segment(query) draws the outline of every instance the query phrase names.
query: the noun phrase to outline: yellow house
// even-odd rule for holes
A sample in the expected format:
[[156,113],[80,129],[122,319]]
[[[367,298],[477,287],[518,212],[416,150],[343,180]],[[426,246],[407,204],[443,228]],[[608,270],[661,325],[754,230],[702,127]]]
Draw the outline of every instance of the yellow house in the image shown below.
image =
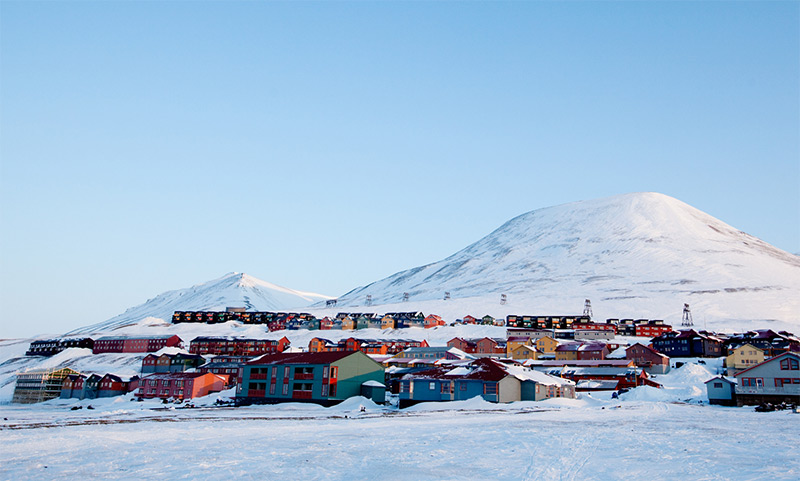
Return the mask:
[[750,344],[744,344],[731,350],[729,355],[726,357],[725,362],[729,377],[741,371],[749,368],[764,361],[765,357],[764,351]]
[[522,345],[533,346],[533,342],[531,341],[530,337],[526,336],[512,336],[507,338],[506,346],[507,350],[507,356],[512,359],[512,353],[515,349]]
[[397,325],[395,319],[390,316],[386,316],[381,319],[381,329],[395,329]]
[[343,318],[342,319],[342,330],[355,330],[356,328],[356,322],[353,318],[348,315]]
[[519,344],[513,348],[508,350],[508,356],[512,359],[519,360],[538,359],[540,351],[533,346],[525,344]]
[[559,344],[556,340],[549,336],[546,336],[541,338],[534,341],[534,346],[540,351],[545,354],[554,354],[556,349]]

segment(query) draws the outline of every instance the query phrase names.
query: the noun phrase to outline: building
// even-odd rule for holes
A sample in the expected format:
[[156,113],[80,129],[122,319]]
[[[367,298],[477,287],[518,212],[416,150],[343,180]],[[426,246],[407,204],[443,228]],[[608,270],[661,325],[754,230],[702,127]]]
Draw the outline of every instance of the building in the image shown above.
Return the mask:
[[[660,385],[650,380],[646,372],[642,368],[621,367],[577,367],[567,366],[560,369],[556,368],[548,371],[548,374],[557,375],[575,382],[579,383],[577,388],[579,391],[583,390],[580,381],[616,381],[616,385],[608,383],[604,383],[603,387],[612,390],[626,389],[644,385],[655,387],[662,387]],[[586,385],[586,390],[597,390],[595,386]]]
[[489,358],[480,358],[467,365],[442,367],[437,367],[405,375],[400,379],[399,406],[403,408],[421,402],[466,400],[479,396],[487,401],[503,403],[524,400],[540,400],[556,397],[575,398],[575,386],[572,382],[518,366],[507,365]]
[[766,328],[765,330],[755,330],[742,333],[737,333],[730,336],[724,341],[729,353],[731,349],[745,344],[749,344],[763,351],[765,358],[769,357],[773,357],[786,352],[800,352],[800,340],[793,334],[785,331],[775,332]]
[[507,339],[496,339],[487,337],[478,339],[468,339],[457,337],[448,341],[447,346],[456,348],[464,352],[477,355],[498,357],[507,355],[506,349],[507,343]]
[[736,383],[735,379],[730,379],[723,376],[717,376],[705,382],[709,403],[715,405],[736,406],[736,393],[735,391]]
[[625,359],[633,361],[636,366],[644,368],[650,374],[664,374],[670,371],[670,361],[669,357],[648,346],[637,343],[625,349]]
[[406,349],[414,347],[429,347],[426,340],[421,341],[406,339],[373,339],[347,338],[335,342],[324,338],[316,337],[309,341],[308,352],[322,352],[353,351],[358,350],[367,354],[384,355],[394,355]]
[[225,386],[226,379],[218,375],[206,372],[182,372],[178,373],[157,373],[142,377],[139,381],[139,386],[136,392],[135,397],[147,399],[153,398],[168,399],[188,399],[205,396],[211,393],[222,391]]
[[763,362],[766,358],[764,351],[748,343],[735,347],[729,348],[729,353],[725,360],[725,366],[729,376],[733,376],[737,373]]
[[165,347],[182,347],[182,340],[176,335],[160,335],[162,336],[139,337],[111,336],[102,337],[95,340],[93,348],[93,354],[110,353],[132,353],[155,352]]
[[539,357],[542,353],[536,347],[526,344],[517,344],[516,346],[507,350],[507,357],[518,361],[533,360],[539,359]]
[[672,325],[664,324],[663,320],[637,320],[634,324],[634,335],[638,337],[644,337],[653,338],[672,331]]
[[734,375],[737,381],[736,392],[736,401],[738,406],[758,404],[766,402],[775,403],[788,402],[796,404],[800,403],[800,354],[787,352],[742,371]]
[[249,356],[258,356],[268,354],[273,354],[283,352],[286,348],[290,346],[290,342],[286,336],[276,339],[261,339],[229,337],[215,337],[201,336],[193,339],[190,343],[189,352],[193,354],[204,355]]
[[604,359],[611,352],[605,343],[595,342],[568,342],[558,345],[555,349],[555,356],[556,360],[599,360]]
[[127,394],[129,391],[130,381],[125,381],[118,376],[111,374],[106,374],[100,379],[97,394],[98,398],[112,397]]
[[704,331],[698,332],[690,329],[686,330],[668,332],[652,339],[652,347],[657,351],[670,357],[718,357],[723,355],[722,350],[723,345],[722,340]]
[[25,354],[27,356],[52,356],[69,348],[81,348],[92,349],[94,344],[94,340],[90,338],[56,338],[58,339],[38,340],[31,343],[28,350]]
[[60,397],[62,388],[64,381],[68,376],[80,374],[69,368],[62,368],[59,369],[31,370],[17,374],[16,384],[12,400],[12,403],[25,404],[29,404],[41,402]]
[[226,378],[225,388],[229,388],[241,382],[240,373],[241,367],[247,362],[254,359],[253,357],[239,356],[216,356],[209,362],[198,367],[197,372],[209,372]]
[[184,353],[170,354],[165,353],[158,356],[154,354],[149,354],[143,358],[141,372],[143,374],[177,372],[183,372],[190,369],[194,369],[205,363],[205,359],[201,356],[196,354],[186,354]]
[[369,391],[375,396],[374,383],[384,384],[384,367],[360,351],[335,351],[331,352],[286,353],[263,356],[248,362],[242,367],[242,383],[237,387],[236,401],[238,405],[259,403],[300,402],[311,402],[326,405],[336,404],[349,397],[362,395],[364,384],[371,381]]

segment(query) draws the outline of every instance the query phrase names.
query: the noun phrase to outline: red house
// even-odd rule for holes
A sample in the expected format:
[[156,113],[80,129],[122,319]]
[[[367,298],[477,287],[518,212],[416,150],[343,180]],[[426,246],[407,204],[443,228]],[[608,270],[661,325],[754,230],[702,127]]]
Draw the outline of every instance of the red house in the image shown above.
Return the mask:
[[659,352],[648,346],[637,343],[626,349],[626,360],[633,360],[637,366],[644,368],[649,373],[662,374],[667,373],[670,369],[670,361],[669,357]]
[[439,316],[434,314],[430,314],[425,318],[423,322],[424,328],[431,328],[439,326],[443,326],[447,323]]
[[176,335],[161,335],[163,336],[139,337],[109,336],[102,337],[96,340],[93,347],[93,354],[108,353],[130,353],[153,352],[157,351],[165,347],[182,347],[182,340]]
[[205,354],[216,355],[239,356],[258,356],[266,354],[274,354],[282,352],[290,346],[290,341],[285,336],[278,340],[268,339],[237,338],[231,337],[210,337],[203,336],[195,338],[191,341],[189,351],[193,354],[203,355]]
[[190,373],[180,372],[182,373],[159,373],[146,376],[139,380],[139,387],[135,394],[137,398],[186,399],[204,396],[214,392],[223,391],[227,378],[211,373],[196,372]]

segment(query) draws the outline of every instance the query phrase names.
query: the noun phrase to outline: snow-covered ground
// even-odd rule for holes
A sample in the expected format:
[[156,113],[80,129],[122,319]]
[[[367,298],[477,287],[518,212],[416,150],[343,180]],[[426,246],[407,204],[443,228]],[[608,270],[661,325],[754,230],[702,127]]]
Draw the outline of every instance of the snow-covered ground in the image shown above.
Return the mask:
[[[586,396],[582,399],[495,405],[476,399],[462,402],[421,404],[401,411],[378,406],[363,398],[355,398],[332,408],[298,404],[236,408],[165,409],[157,402],[136,403],[123,398],[99,401],[54,401],[33,407],[0,406],[0,479],[129,479],[133,478],[238,479],[384,479],[388,480],[467,479],[647,479],[794,480],[800,478],[800,415],[787,412],[757,413],[751,408],[723,408],[694,403],[611,400]],[[95,404],[96,410],[69,411],[69,406]]]

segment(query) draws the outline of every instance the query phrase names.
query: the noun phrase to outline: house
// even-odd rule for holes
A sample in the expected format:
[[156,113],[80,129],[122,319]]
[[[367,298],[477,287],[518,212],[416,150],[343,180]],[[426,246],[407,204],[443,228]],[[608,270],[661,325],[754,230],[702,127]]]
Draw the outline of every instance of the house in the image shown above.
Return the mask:
[[558,341],[548,335],[546,335],[537,339],[533,343],[534,347],[540,351],[545,354],[550,354],[554,355],[556,349],[559,345]]
[[[572,337],[577,340],[609,340],[614,339],[615,335],[613,328],[609,328],[605,325],[601,324],[591,325],[593,324],[578,324],[573,326],[574,328]],[[578,326],[583,326],[580,329],[576,328]]]
[[468,315],[463,317],[463,324],[470,325],[474,325],[478,324],[478,319],[470,315]]
[[81,374],[69,374],[64,378],[59,398],[63,399],[74,398],[82,398],[83,386],[86,376]]
[[633,368],[637,367],[632,360],[618,359],[590,360],[544,360],[538,359],[525,361],[522,365],[544,372],[550,372],[556,368],[561,369],[565,367],[600,367]]
[[[603,383],[602,387],[609,390],[616,390],[646,385],[654,387],[661,387],[659,384],[649,380],[647,373],[642,368],[622,367],[577,367],[567,366],[560,369],[556,368],[548,371],[548,374],[561,376],[561,377],[572,380],[578,383],[581,381],[616,381],[616,385],[609,383]],[[578,391],[587,390],[597,390],[599,386],[588,384],[578,385]]]
[[555,349],[555,356],[556,360],[595,360],[604,359],[610,352],[608,347],[605,343],[593,342],[569,342],[558,345]]
[[634,361],[635,365],[644,368],[650,374],[664,374],[670,371],[670,359],[665,355],[648,346],[637,343],[625,349],[625,359]]
[[341,322],[341,329],[344,330],[355,330],[356,328],[356,320],[348,315],[345,315],[343,318],[339,319]]
[[24,354],[27,356],[52,356],[69,348],[81,348],[92,349],[94,344],[94,340],[90,338],[60,338],[56,339],[40,340],[33,341],[30,345],[28,351]]
[[800,340],[794,334],[784,331],[777,332],[767,329],[762,330],[755,330],[731,335],[725,342],[729,353],[731,348],[734,348],[744,344],[749,344],[763,351],[765,357],[773,357],[786,352],[800,352]]
[[486,315],[481,318],[480,323],[482,325],[495,325],[495,318],[489,315]]
[[64,381],[68,376],[80,374],[69,367],[68,368],[54,369],[34,370],[18,373],[12,400],[12,403],[25,404],[37,403],[60,397]]
[[204,355],[250,356],[257,356],[282,352],[290,346],[290,342],[288,338],[284,336],[279,339],[264,339],[229,337],[215,337],[201,336],[193,339],[190,343],[189,352],[193,354]]
[[746,405],[759,404],[764,402],[779,403],[783,402],[800,403],[800,353],[787,352],[778,356],[768,359],[735,375],[737,381],[736,392],[736,401],[739,406]]
[[360,351],[337,351],[333,352],[286,353],[262,356],[245,364],[242,369],[242,383],[237,389],[236,399],[237,405],[260,403],[299,402],[310,402],[326,405],[332,405],[350,397],[362,394],[364,384],[371,381],[369,391],[375,395],[374,383],[384,384],[384,367]]
[[187,370],[196,368],[205,363],[205,359],[201,355],[180,353],[176,354],[165,354],[157,356],[154,354],[149,354],[143,358],[141,372],[143,374],[174,372],[182,372]]
[[100,379],[97,394],[98,398],[112,397],[126,394],[129,390],[130,381],[125,381],[118,376],[111,374],[106,374]]
[[225,388],[231,387],[240,381],[240,367],[245,363],[255,358],[246,356],[216,356],[213,359],[197,368],[197,372],[209,372],[226,378]]
[[495,339],[486,337],[478,339],[467,339],[456,337],[447,342],[447,346],[456,348],[467,353],[498,357],[506,354],[506,339],[499,338]]
[[394,329],[398,327],[396,319],[388,315],[385,315],[381,320],[381,329]]
[[664,324],[663,320],[640,320],[634,322],[634,335],[638,337],[644,337],[653,338],[672,331],[672,325]]
[[131,353],[154,352],[166,347],[181,347],[183,343],[180,337],[176,335],[159,335],[161,336],[138,337],[112,336],[106,336],[98,338],[94,343],[92,352],[93,354],[108,353]]
[[575,397],[574,383],[518,366],[506,365],[489,358],[480,358],[467,365],[455,367],[437,367],[404,375],[400,381],[399,406],[403,408],[420,402],[466,400],[478,396],[490,402],[510,402],[524,400],[539,400],[555,397]]
[[476,353],[477,349],[476,343],[472,340],[456,337],[447,342],[447,346],[458,349],[466,353]]
[[734,376],[736,373],[754,366],[764,361],[766,357],[764,351],[748,343],[735,347],[729,348],[729,353],[725,360],[725,365],[729,376]]
[[423,322],[425,328],[431,328],[439,326],[443,326],[447,324],[439,315],[431,314],[424,318],[424,324]]
[[205,396],[211,393],[222,391],[225,386],[226,379],[221,376],[208,372],[182,372],[178,373],[156,373],[140,378],[139,385],[135,395],[141,399],[159,398],[164,399],[188,399]]
[[736,406],[736,394],[735,390],[736,384],[736,380],[727,378],[723,376],[717,376],[705,382],[705,383],[710,404],[715,405]]
[[524,361],[525,360],[537,360],[542,353],[536,347],[526,344],[519,344],[515,347],[507,349],[507,357],[516,360]]
[[511,352],[517,348],[522,345],[533,346],[533,342],[532,342],[530,337],[526,336],[510,336],[506,338],[507,357],[511,357]]
[[718,357],[722,355],[722,340],[710,334],[703,331],[699,332],[689,329],[690,330],[673,331],[664,333],[657,337],[652,339],[652,347],[657,351],[671,357]]

